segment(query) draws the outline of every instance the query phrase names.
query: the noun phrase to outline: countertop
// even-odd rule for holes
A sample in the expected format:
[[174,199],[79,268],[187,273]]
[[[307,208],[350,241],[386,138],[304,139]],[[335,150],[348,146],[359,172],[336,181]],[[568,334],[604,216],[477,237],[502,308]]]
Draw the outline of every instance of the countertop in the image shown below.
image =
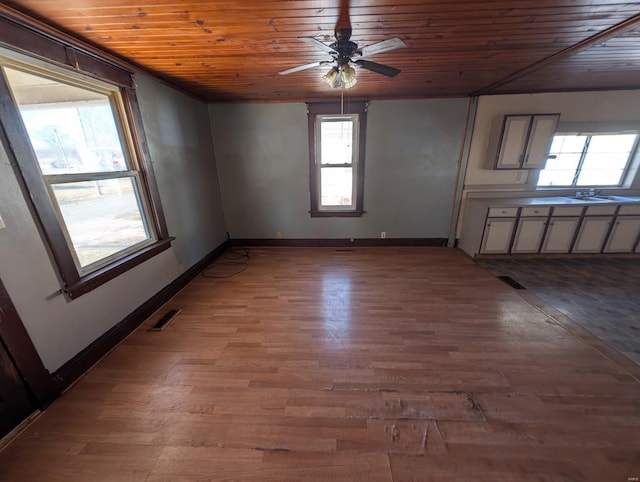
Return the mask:
[[589,199],[582,199],[560,196],[554,197],[535,197],[513,198],[468,198],[468,201],[473,201],[492,206],[540,206],[563,205],[611,205],[640,203],[640,197],[614,196],[610,196],[610,199],[601,199],[597,200]]

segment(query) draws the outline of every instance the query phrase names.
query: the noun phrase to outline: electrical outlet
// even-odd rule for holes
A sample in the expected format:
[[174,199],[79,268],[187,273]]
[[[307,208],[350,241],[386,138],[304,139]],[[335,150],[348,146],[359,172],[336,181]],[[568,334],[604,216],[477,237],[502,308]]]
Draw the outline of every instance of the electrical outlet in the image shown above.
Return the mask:
[[277,231],[276,234],[276,239],[281,239],[282,237],[282,233],[279,231]]
[[381,239],[385,239],[386,237],[386,231],[382,231],[380,237]]

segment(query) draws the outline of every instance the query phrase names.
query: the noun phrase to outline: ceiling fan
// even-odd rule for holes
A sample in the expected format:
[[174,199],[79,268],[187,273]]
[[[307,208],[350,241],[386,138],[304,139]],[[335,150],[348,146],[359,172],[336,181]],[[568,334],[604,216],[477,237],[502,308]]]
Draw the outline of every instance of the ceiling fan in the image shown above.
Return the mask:
[[302,41],[316,47],[330,55],[333,60],[325,60],[295,67],[279,72],[281,76],[325,65],[334,64],[330,71],[322,77],[333,88],[343,86],[350,89],[357,83],[355,71],[352,65],[390,77],[394,77],[400,73],[400,69],[362,59],[380,53],[406,47],[405,43],[399,38],[392,38],[358,49],[358,44],[350,40],[352,32],[348,11],[348,0],[342,0],[340,14],[335,29],[335,42],[328,45],[312,37],[297,37]]

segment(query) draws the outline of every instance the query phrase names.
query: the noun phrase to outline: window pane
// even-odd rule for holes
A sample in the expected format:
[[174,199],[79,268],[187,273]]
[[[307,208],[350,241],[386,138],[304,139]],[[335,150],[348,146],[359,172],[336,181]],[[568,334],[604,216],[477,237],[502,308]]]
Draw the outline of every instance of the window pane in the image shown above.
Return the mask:
[[346,167],[335,167],[331,168],[321,168],[321,206],[353,206],[353,172],[352,168]]
[[119,137],[110,100],[108,95],[83,88],[77,87],[36,75],[9,68],[4,69],[43,174],[83,173],[128,170]]
[[616,170],[604,169],[602,170],[581,170],[581,172],[576,183],[577,186],[615,186],[619,185],[624,170]]
[[134,178],[127,177],[116,179],[56,184],[52,188],[81,267],[83,267],[150,239],[149,233],[141,214]]
[[537,186],[568,186],[572,185],[574,179],[575,173],[575,169],[571,170],[545,170],[540,171]]
[[550,150],[550,156],[555,156],[555,158],[551,157],[547,160],[545,169],[541,170],[539,176],[537,186],[569,186],[573,184],[574,179],[588,136],[570,135],[555,135]]
[[589,152],[606,153],[630,153],[636,139],[636,134],[621,134],[615,135],[596,135],[592,136],[589,147]]
[[611,153],[593,152],[589,149],[581,169],[582,171],[589,170],[623,170],[629,157],[629,153]]
[[557,154],[555,159],[551,158],[547,159],[545,170],[572,170],[574,173],[577,168],[581,157],[581,153],[561,153]]
[[321,143],[320,150],[321,164],[351,164],[353,160],[353,119],[336,121],[322,120],[320,126],[320,135]]
[[583,151],[587,137],[583,135],[559,135],[554,137],[550,151],[551,154],[566,153],[580,153]]

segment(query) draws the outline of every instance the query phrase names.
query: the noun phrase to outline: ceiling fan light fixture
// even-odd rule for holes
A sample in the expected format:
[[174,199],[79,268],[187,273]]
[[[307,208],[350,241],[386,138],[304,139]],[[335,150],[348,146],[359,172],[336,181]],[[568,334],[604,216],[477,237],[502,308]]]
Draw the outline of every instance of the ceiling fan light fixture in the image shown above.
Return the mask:
[[357,82],[355,69],[348,64],[342,65],[341,74],[341,79],[342,83],[346,89],[352,88]]
[[339,87],[341,84],[341,77],[337,67],[333,67],[332,69],[323,76],[323,80],[333,88]]

